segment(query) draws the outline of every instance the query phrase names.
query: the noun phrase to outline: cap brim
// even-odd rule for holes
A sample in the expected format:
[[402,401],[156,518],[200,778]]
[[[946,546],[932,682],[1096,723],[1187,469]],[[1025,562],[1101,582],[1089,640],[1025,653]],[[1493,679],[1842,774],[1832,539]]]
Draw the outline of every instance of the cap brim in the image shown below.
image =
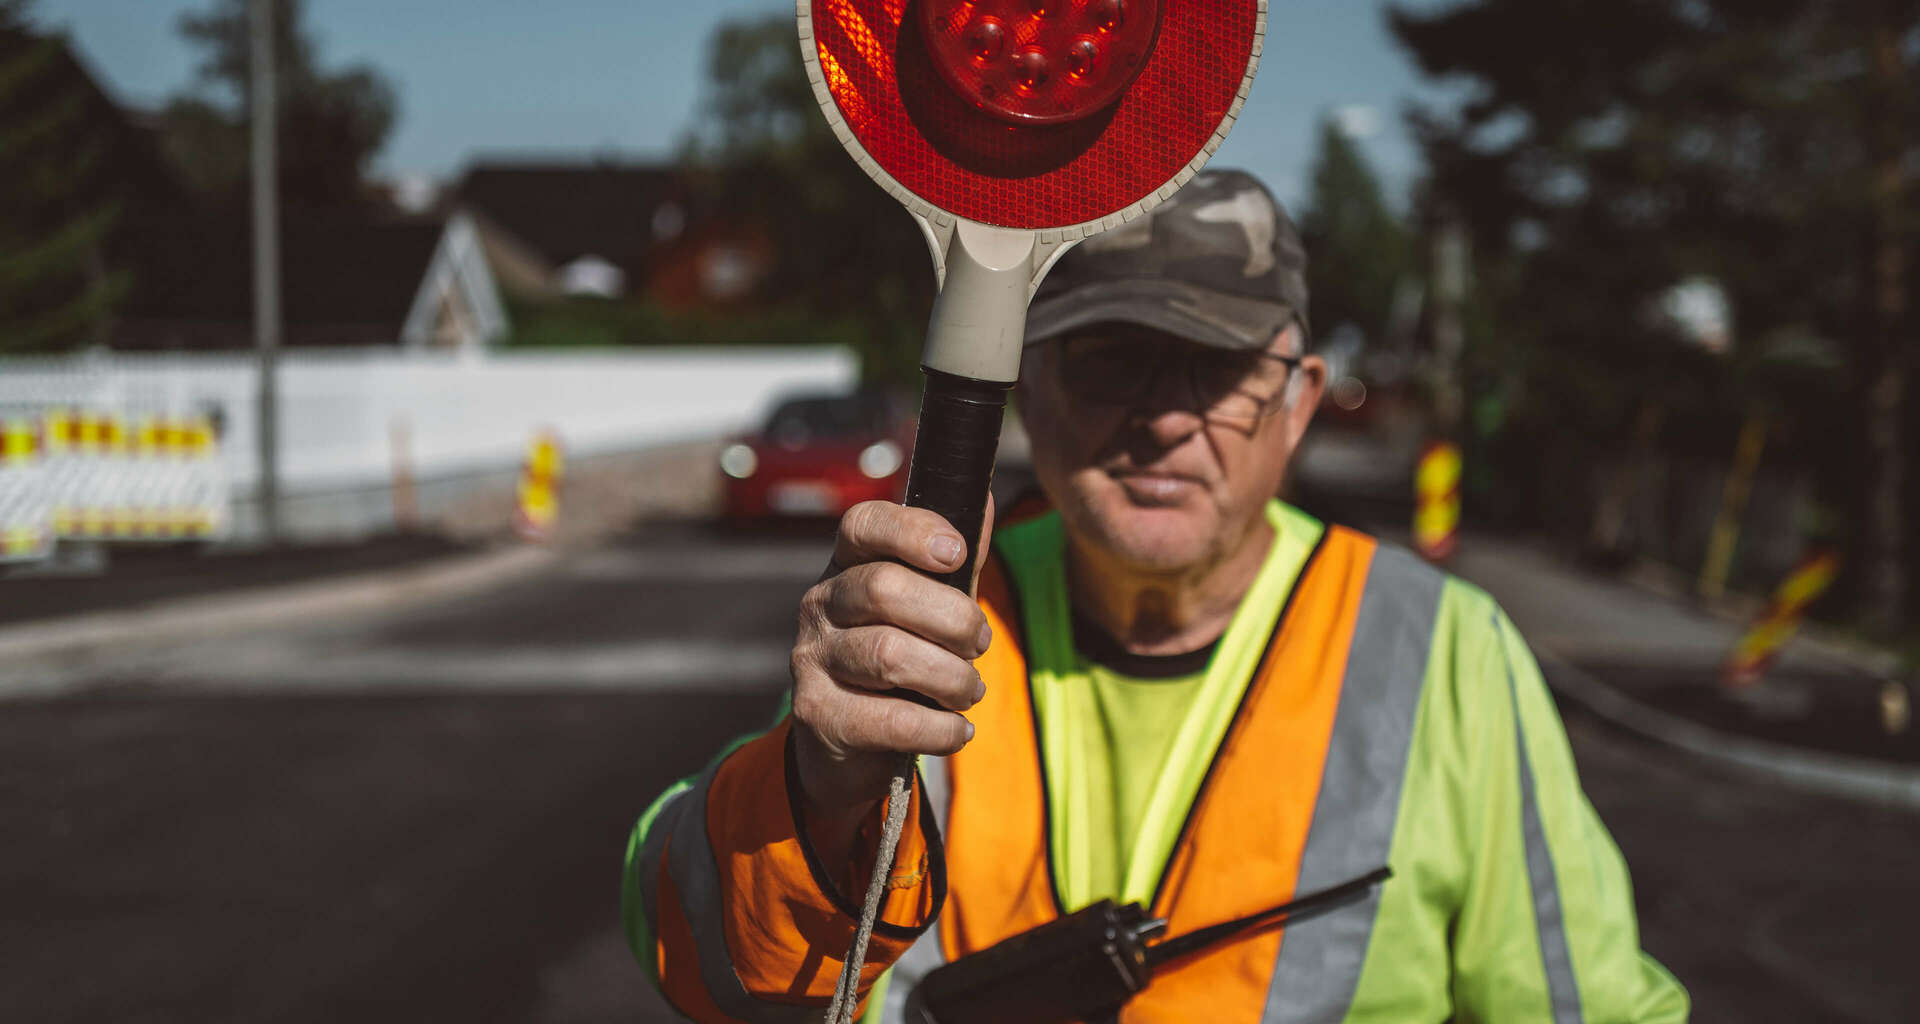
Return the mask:
[[1296,315],[1287,304],[1225,293],[1175,280],[1139,278],[1089,283],[1035,302],[1028,311],[1025,344],[1032,344],[1099,323],[1120,322],[1137,324],[1203,344],[1233,350],[1264,349]]

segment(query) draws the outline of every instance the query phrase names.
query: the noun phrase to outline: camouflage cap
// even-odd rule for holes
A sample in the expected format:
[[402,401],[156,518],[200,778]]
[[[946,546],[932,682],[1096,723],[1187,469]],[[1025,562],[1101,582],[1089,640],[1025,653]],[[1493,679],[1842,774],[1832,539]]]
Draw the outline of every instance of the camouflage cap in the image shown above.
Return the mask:
[[1141,325],[1201,343],[1229,349],[1265,348],[1291,320],[1307,325],[1306,255],[1292,221],[1262,183],[1242,170],[1205,171],[1148,215],[1080,242],[1061,259],[1043,282],[1028,312],[1025,343],[1032,344],[1098,323],[1119,321]]

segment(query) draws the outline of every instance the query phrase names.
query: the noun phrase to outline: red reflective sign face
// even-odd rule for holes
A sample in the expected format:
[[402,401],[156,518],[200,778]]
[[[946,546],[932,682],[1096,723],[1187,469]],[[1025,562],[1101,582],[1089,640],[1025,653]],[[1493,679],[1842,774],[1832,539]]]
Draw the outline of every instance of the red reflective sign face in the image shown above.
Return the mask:
[[1064,123],[1096,113],[1115,101],[1146,65],[1159,28],[1162,0],[919,0],[919,29],[935,67],[948,85],[983,110],[1018,124]]
[[[1131,206],[1173,179],[1201,153],[1232,108],[1252,57],[1258,13],[1255,0],[810,0],[815,46],[828,89],[852,133],[875,162],[906,189],[942,211],[988,224],[1037,230],[1096,221]],[[1137,68],[1124,68],[1127,53],[1144,54]],[[1102,18],[1111,22],[1102,45]]]

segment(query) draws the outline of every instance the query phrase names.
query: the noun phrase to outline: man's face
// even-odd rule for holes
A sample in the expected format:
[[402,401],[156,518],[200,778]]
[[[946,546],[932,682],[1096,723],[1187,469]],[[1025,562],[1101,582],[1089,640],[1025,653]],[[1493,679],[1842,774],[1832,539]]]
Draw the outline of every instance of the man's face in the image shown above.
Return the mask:
[[[1127,568],[1154,574],[1180,573],[1224,558],[1260,519],[1265,502],[1278,492],[1290,459],[1317,406],[1324,385],[1325,365],[1311,355],[1291,366],[1248,353],[1228,353],[1132,326],[1113,324],[1028,348],[1019,389],[1021,416],[1031,436],[1036,476],[1077,543],[1092,545]],[[1136,373],[1146,379],[1123,395],[1101,376],[1100,352],[1139,356]],[[1299,332],[1289,326],[1265,350],[1275,356],[1296,356]]]

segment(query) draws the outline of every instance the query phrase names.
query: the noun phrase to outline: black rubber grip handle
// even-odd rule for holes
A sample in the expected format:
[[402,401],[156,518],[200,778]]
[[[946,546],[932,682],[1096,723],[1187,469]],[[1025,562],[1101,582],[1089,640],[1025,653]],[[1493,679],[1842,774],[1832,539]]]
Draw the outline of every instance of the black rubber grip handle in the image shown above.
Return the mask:
[[906,505],[936,511],[957,529],[969,548],[962,567],[934,578],[965,592],[971,589],[978,548],[1010,383],[982,381],[925,368],[926,383],[907,489]]

